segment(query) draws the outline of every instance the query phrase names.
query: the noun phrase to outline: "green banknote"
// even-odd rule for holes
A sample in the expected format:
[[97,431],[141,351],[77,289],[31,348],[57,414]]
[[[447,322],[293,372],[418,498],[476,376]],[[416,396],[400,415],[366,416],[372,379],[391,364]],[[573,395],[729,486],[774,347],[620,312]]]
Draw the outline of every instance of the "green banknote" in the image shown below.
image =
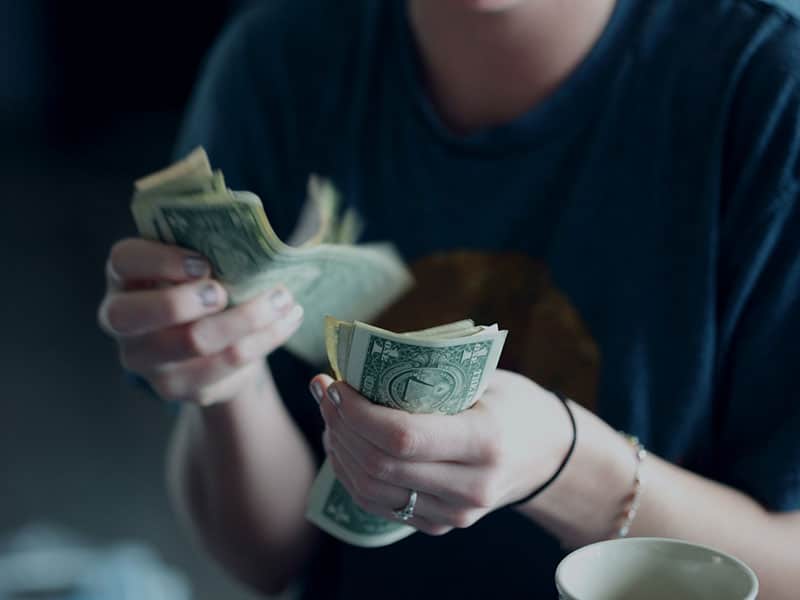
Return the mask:
[[278,238],[265,214],[261,201],[255,194],[227,190],[222,172],[212,170],[205,152],[199,148],[185,159],[160,172],[137,181],[131,207],[138,230],[143,237],[195,250],[208,258],[218,279],[226,286],[232,304],[239,304],[279,284],[285,285],[305,309],[304,322],[285,347],[313,365],[322,365],[325,360],[324,315],[337,314],[349,319],[372,319],[409,288],[413,279],[391,244],[353,245],[362,225],[353,211],[338,217],[338,197],[331,183],[312,176],[309,185],[309,196],[290,246]]
[[[491,375],[496,369],[507,333],[496,326],[477,326],[471,321],[462,321],[422,331],[399,334],[380,329],[363,323],[340,321],[329,317],[326,321],[326,348],[331,366],[337,378],[346,382],[372,402],[391,408],[414,413],[436,413],[452,415],[468,408],[481,396]],[[312,487],[306,518],[343,542],[365,547],[375,547],[389,545],[414,533],[414,529],[398,521],[390,521],[371,514],[358,507],[335,477],[330,464],[326,461]]]

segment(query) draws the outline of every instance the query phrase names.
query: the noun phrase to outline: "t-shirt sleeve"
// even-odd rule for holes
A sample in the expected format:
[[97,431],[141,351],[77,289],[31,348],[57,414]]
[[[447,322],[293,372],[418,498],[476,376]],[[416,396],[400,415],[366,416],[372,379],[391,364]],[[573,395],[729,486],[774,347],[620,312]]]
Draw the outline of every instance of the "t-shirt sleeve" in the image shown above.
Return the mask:
[[252,64],[255,58],[250,50],[254,27],[252,11],[240,15],[227,25],[204,62],[185,114],[174,152],[176,158],[186,155],[196,146],[204,146],[214,167],[224,172],[228,186],[237,189],[253,186],[271,191],[275,185],[272,164],[276,149],[266,136],[270,129],[269,121],[275,117],[269,114],[269,94],[265,94],[260,81],[253,76],[258,67]]
[[760,47],[743,73],[732,109],[720,234],[718,322],[719,355],[715,429],[715,464],[723,482],[738,488],[772,510],[800,510],[800,387],[797,379],[800,336],[800,64],[800,25],[787,17],[776,34]]
[[305,196],[309,174],[316,172],[315,149],[307,138],[320,112],[317,102],[313,101],[314,88],[306,74],[308,58],[295,50],[304,42],[296,34],[300,10],[289,2],[273,0],[262,3],[240,14],[227,25],[206,59],[186,111],[175,148],[175,158],[184,156],[197,146],[204,146],[214,168],[223,170],[228,188],[252,191],[260,197],[273,227],[280,237],[287,238],[294,226]]
[[[289,149],[287,129],[294,125],[285,108],[288,102],[285,77],[271,63],[277,59],[275,49],[285,28],[281,11],[282,3],[271,2],[241,14],[228,25],[208,56],[186,112],[174,153],[176,158],[184,156],[196,146],[204,146],[214,168],[223,170],[228,188],[252,191],[260,197],[273,227],[284,238],[292,226],[304,198],[307,167]],[[290,413],[310,443],[318,459],[322,457],[321,437],[322,423],[317,406],[307,389],[308,380],[316,373],[310,366],[281,349],[271,354],[268,361],[279,391]]]

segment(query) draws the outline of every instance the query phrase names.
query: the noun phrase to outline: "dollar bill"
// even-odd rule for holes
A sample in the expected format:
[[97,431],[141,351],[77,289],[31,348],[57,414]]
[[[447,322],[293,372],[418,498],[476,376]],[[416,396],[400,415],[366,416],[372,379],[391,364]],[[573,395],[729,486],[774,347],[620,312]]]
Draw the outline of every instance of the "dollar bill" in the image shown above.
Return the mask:
[[[359,322],[347,322],[327,317],[326,322],[326,348],[330,364],[337,379],[345,381],[369,400],[380,405],[413,413],[436,413],[452,415],[470,407],[479,399],[497,366],[507,333],[496,326],[476,326],[470,319],[421,331],[398,334]],[[326,460],[312,487],[306,516],[314,524],[344,542],[364,547],[377,547],[391,544],[412,534],[416,530],[398,521],[391,521],[371,514],[358,507],[341,483],[337,481],[330,465]]]
[[185,159],[166,169],[137,181],[131,208],[138,230],[143,237],[181,246],[198,252],[210,259],[215,275],[226,288],[232,304],[239,304],[279,284],[285,285],[305,309],[304,323],[287,343],[287,348],[311,364],[320,365],[325,361],[324,319],[325,314],[336,314],[348,319],[372,319],[403,293],[412,283],[412,277],[392,244],[353,245],[362,225],[355,214],[347,211],[342,218],[338,217],[338,195],[330,182],[317,177],[310,179],[308,201],[292,246],[283,242],[274,231],[259,199],[254,193],[228,190],[221,171],[213,171],[204,150],[198,148]]

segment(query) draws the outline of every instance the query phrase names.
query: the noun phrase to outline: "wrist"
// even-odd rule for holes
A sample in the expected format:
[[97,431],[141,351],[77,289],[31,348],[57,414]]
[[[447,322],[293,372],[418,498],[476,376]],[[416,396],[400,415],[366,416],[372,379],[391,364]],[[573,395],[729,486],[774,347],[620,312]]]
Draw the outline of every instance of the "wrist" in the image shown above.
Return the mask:
[[228,377],[238,379],[237,385],[226,392],[220,393],[214,401],[204,406],[204,408],[211,408],[229,404],[248,402],[258,397],[262,397],[268,384],[271,380],[271,375],[266,360],[253,362],[243,370]]
[[251,368],[249,375],[234,392],[207,405],[197,407],[203,420],[208,423],[216,422],[229,423],[239,420],[246,419],[270,406],[273,396],[278,400],[271,374],[265,360],[262,364],[254,364]]
[[573,455],[558,479],[538,496],[518,509],[555,535],[567,546],[579,545],[607,538],[622,512],[631,490],[634,465],[634,460],[629,442],[592,413],[573,403],[571,405],[579,434]]
[[[564,419],[563,427],[559,425],[560,417],[554,413],[548,422],[555,423],[552,427],[547,428],[553,433],[553,438],[548,445],[549,451],[543,453],[544,457],[549,457],[549,459],[539,461],[544,467],[533,486],[529,485],[525,495],[511,504],[512,507],[520,507],[528,504],[535,498],[546,491],[560,476],[563,471],[567,468],[576,447],[578,434],[577,425],[570,400],[557,392],[549,393],[555,400]],[[553,402],[548,408],[553,409]]]
[[299,434],[280,396],[268,367],[266,365],[259,371],[260,377],[253,379],[247,387],[242,387],[238,393],[226,401],[202,408],[196,406],[186,407],[195,409],[196,417],[204,444],[210,447],[225,448],[224,455],[241,452],[247,452],[269,440],[271,444],[280,445],[288,439],[295,439]]

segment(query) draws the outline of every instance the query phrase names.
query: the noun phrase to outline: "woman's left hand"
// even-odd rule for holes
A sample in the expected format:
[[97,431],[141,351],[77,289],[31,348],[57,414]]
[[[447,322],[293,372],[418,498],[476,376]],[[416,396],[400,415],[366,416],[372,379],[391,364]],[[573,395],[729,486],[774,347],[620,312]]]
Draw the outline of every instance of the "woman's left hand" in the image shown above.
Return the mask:
[[551,476],[565,456],[571,439],[571,429],[567,414],[557,397],[525,377],[513,372],[498,370],[491,379],[485,393],[472,408],[456,415],[413,414],[373,404],[344,383],[320,374],[312,380],[311,389],[319,401],[326,428],[323,442],[337,477],[360,507],[373,514],[395,520],[392,512],[406,506],[412,489],[419,491],[415,511],[408,524],[430,535],[441,535],[455,528],[467,528],[490,512],[522,498]]

